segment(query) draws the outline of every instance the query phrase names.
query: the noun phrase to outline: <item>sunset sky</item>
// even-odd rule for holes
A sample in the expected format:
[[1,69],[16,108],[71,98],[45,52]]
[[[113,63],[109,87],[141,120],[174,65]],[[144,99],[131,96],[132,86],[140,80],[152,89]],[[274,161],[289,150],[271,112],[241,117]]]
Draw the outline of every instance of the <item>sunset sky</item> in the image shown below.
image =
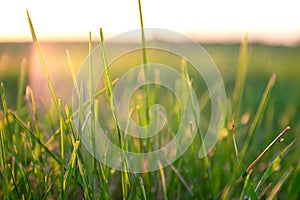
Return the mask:
[[[276,1],[271,1],[267,0],[263,1],[255,0],[240,1],[228,0],[224,1],[210,0],[203,1],[195,0],[142,0],[143,15],[145,27],[152,28],[161,28],[170,29],[187,35],[197,40],[204,41],[239,41],[247,31],[250,40],[260,41],[290,45],[300,41],[300,19],[299,4],[296,0]],[[31,37],[26,16],[26,8],[28,8],[35,28],[39,38],[45,40],[86,39],[90,30],[97,36],[99,27],[102,27],[105,33],[108,37],[125,31],[140,28],[138,6],[138,0],[106,0],[94,1],[90,0],[84,1],[60,1],[56,0],[48,1],[20,0],[14,0],[8,1],[0,0],[0,41],[30,41]]]

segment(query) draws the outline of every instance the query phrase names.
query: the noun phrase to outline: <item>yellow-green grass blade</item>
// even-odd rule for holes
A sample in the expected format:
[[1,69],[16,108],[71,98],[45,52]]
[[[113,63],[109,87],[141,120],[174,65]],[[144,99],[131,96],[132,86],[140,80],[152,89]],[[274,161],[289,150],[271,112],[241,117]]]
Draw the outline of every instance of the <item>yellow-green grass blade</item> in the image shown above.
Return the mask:
[[240,52],[240,61],[238,71],[236,75],[236,80],[234,89],[233,102],[236,107],[234,107],[234,112],[237,118],[238,117],[239,119],[239,114],[242,100],[245,82],[246,77],[247,65],[247,56],[248,36],[247,33],[244,37],[241,47]]
[[[142,10],[141,0],[138,0],[139,10],[140,24],[141,32],[142,48],[143,58],[144,76],[146,83],[147,83],[149,71],[149,67],[147,58],[146,41],[144,28],[144,24]],[[146,116],[147,122],[149,121],[148,108],[149,108],[150,100],[150,89],[148,84],[145,85],[146,101]]]
[[[119,127],[118,122],[116,115],[114,101],[114,96],[112,90],[112,84],[110,75],[109,71],[109,67],[107,61],[107,57],[105,44],[103,31],[101,27],[100,29],[100,34],[102,53],[101,55],[103,64],[105,68],[106,86],[108,89],[108,96],[111,110],[116,129],[118,136],[120,146],[122,147],[122,144],[124,144],[124,141],[122,141],[121,131]],[[128,188],[130,188],[130,183],[129,176],[127,172],[128,167],[126,165],[125,156],[123,151],[122,155],[123,165],[124,172],[121,172],[122,190],[123,195],[123,199],[127,198],[128,194]]]
[[57,112],[58,110],[58,99],[52,83],[47,67],[46,63],[43,56],[41,48],[36,35],[28,10],[26,10],[26,12],[30,29],[34,45],[37,51],[39,58],[41,62],[42,67],[45,74],[49,89],[52,96],[53,101],[56,107]]
[[166,180],[164,170],[159,160],[158,163],[159,169],[161,180],[163,190],[164,198],[165,200],[169,199],[167,197],[167,191]]
[[75,164],[75,160],[77,156],[78,147],[80,143],[79,141],[76,141],[73,147],[73,151],[71,155],[71,157],[66,167],[66,170],[64,175],[63,188],[67,196],[69,188],[71,182],[71,178],[73,174]]
[[8,178],[9,176],[8,172],[8,168],[6,160],[7,158],[6,159],[7,146],[5,138],[6,134],[6,132],[4,126],[3,117],[4,117],[2,113],[0,111],[0,133],[1,157],[1,172],[0,170],[3,179],[1,180],[3,189],[6,199],[9,199],[8,193],[9,195],[9,189],[10,187]]

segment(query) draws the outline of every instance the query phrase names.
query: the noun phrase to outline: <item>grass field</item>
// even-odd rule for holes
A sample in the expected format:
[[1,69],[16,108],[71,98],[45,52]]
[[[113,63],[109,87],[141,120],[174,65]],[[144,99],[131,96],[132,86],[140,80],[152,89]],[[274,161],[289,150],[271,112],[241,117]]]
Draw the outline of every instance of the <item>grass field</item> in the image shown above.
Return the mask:
[[[77,71],[83,60],[89,52],[92,42],[82,43],[40,44],[35,40],[36,35],[31,25],[34,44],[0,44],[1,96],[0,125],[0,199],[7,199],[219,199],[300,199],[300,189],[298,182],[300,175],[299,145],[298,138],[300,127],[298,114],[300,107],[300,94],[297,85],[300,60],[300,47],[286,47],[249,44],[245,41],[240,44],[207,44],[203,45],[218,67],[224,80],[227,98],[226,118],[218,142],[207,156],[200,159],[198,153],[203,136],[200,131],[187,151],[180,158],[170,165],[153,172],[143,173],[130,173],[125,170],[121,172],[106,166],[90,155],[82,143],[79,132],[86,129],[76,130],[73,120],[76,112],[72,110],[70,99],[72,88],[72,70]],[[122,75],[118,67],[122,65],[136,65],[131,60],[115,64],[104,78],[104,83],[97,88],[103,91],[91,106],[95,119],[105,120],[107,128],[114,128],[116,133],[109,136],[119,147],[139,152],[151,150],[151,146],[160,146],[168,143],[179,127],[180,110],[176,101],[170,101],[170,95],[165,88],[145,89],[136,92],[137,98],[132,100],[134,120],[141,125],[147,125],[147,106],[157,103],[164,105],[169,114],[167,127],[160,132],[160,136],[146,140],[138,140],[125,136],[113,120],[106,119],[114,108],[111,103],[113,84],[114,80]],[[211,115],[210,104],[205,95],[203,82],[188,65],[187,71],[182,70],[182,75],[190,80],[199,100],[202,115],[200,125],[204,131],[207,127]],[[145,61],[144,55],[137,55],[141,62]],[[65,49],[69,51],[71,57],[66,56]],[[178,60],[177,64],[179,69],[182,64]],[[104,112],[98,109],[104,107]],[[22,62],[23,57],[28,60]]]
[[[227,116],[223,134],[213,151],[209,154],[207,162],[203,159],[199,159],[195,153],[195,149],[199,148],[199,138],[196,138],[192,146],[183,156],[170,166],[156,172],[142,174],[122,173],[113,170],[97,162],[96,169],[103,172],[95,177],[88,173],[92,159],[80,144],[75,142],[80,140],[68,119],[69,114],[65,113],[58,117],[52,109],[39,108],[44,111],[35,110],[34,99],[39,100],[39,93],[31,97],[31,90],[27,89],[25,101],[25,85],[29,84],[29,60],[25,67],[24,82],[20,82],[19,71],[22,57],[30,58],[31,44],[2,44],[1,52],[10,52],[11,62],[1,69],[2,94],[1,107],[1,198],[38,198],[43,197],[47,199],[64,198],[98,198],[105,199],[109,198],[118,199],[122,197],[126,198],[169,199],[205,199],[234,198],[250,196],[260,179],[267,174],[266,178],[252,197],[267,198],[267,197],[297,199],[300,192],[297,182],[299,176],[300,163],[298,157],[299,145],[297,140],[287,151],[283,152],[293,140],[297,138],[300,128],[298,115],[300,95],[297,87],[297,83],[300,60],[298,56],[300,52],[300,47],[289,47],[269,46],[257,44],[248,44],[246,80],[242,99],[240,117],[235,119],[235,138],[239,152],[243,149],[253,122],[267,84],[268,80],[273,72],[277,75],[274,87],[271,92],[262,116],[255,125],[254,138],[243,162],[243,168],[236,171],[239,160],[235,156],[235,151],[230,123],[234,108],[233,101],[233,92],[239,65],[240,44],[207,44],[203,45],[217,65],[224,79],[228,101]],[[238,183],[234,183],[247,167],[287,125],[292,128],[284,137],[284,142],[273,145],[271,149],[254,167],[249,177]],[[78,60],[83,60],[88,51],[88,44],[61,44],[46,44],[57,49],[62,54],[56,55],[63,62],[65,69],[60,76],[71,78],[63,51],[67,46],[71,53],[80,54]],[[64,156],[60,156],[61,152],[61,136],[64,140]],[[52,59],[45,48],[44,54],[46,59]],[[59,130],[69,134],[60,136]],[[77,69],[81,62],[74,63]],[[51,77],[56,73],[53,71]]]

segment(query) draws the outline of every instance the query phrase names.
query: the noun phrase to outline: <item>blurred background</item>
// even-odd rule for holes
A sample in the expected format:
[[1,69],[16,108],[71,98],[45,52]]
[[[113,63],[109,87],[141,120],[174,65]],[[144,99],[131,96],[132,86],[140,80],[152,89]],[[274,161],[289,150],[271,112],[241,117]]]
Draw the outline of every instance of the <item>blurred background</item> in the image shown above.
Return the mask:
[[[236,1],[230,0],[226,1],[162,0],[142,1],[144,25],[147,28],[160,28],[169,29],[186,35],[199,42],[205,48],[217,65],[223,77],[226,86],[227,98],[231,98],[235,75],[239,64],[239,57],[240,43],[245,34],[248,34],[249,47],[248,56],[248,67],[245,96],[243,106],[243,111],[251,110],[257,106],[268,79],[274,71],[277,75],[277,81],[271,102],[277,117],[274,121],[281,127],[292,121],[296,122],[295,114],[299,109],[300,97],[298,75],[300,71],[300,15],[297,1],[293,0],[281,1]],[[33,45],[26,15],[26,8],[28,9],[45,58],[49,73],[59,97],[68,101],[72,91],[72,81],[65,50],[69,50],[74,68],[78,69],[88,54],[88,31],[92,32],[95,45],[99,42],[99,27],[103,28],[105,36],[107,39],[117,34],[140,27],[138,1],[127,0],[95,1],[38,1],[28,0],[26,1],[1,1],[0,12],[1,25],[0,30],[0,81],[5,84],[9,107],[15,108],[19,75],[21,66],[25,67],[26,75],[26,83],[31,85],[39,104],[47,104],[49,97],[48,87],[35,49]],[[183,46],[185,41],[179,41]]]

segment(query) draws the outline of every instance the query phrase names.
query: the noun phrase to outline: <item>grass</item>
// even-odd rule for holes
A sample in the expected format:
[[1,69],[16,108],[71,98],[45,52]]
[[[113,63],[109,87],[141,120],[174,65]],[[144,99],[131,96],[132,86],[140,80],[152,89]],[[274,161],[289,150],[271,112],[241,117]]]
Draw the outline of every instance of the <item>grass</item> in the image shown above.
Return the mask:
[[[297,101],[288,102],[295,108],[295,112],[291,112],[287,104],[283,106],[281,98],[285,99],[289,97],[285,90],[275,90],[281,83],[275,84],[277,77],[281,76],[280,70],[276,74],[269,74],[270,80],[262,80],[259,85],[249,77],[253,71],[250,67],[252,62],[251,55],[255,54],[255,48],[250,51],[246,39],[242,43],[240,53],[240,63],[234,81],[230,78],[226,81],[228,101],[228,108],[226,121],[218,142],[213,150],[203,159],[197,158],[202,139],[201,132],[197,135],[193,143],[186,153],[171,165],[154,172],[144,173],[129,173],[125,164],[123,173],[104,165],[90,155],[81,143],[80,132],[86,129],[76,131],[73,120],[74,116],[80,114],[70,110],[69,105],[56,94],[41,47],[28,13],[28,18],[35,48],[39,56],[51,95],[54,107],[47,112],[39,114],[34,94],[30,86],[26,86],[24,67],[21,68],[17,94],[17,105],[15,109],[7,99],[5,83],[1,83],[0,140],[0,171],[1,175],[0,190],[0,199],[7,199],[134,199],[230,199],[235,198],[268,199],[281,198],[300,199],[300,188],[297,187],[300,174],[300,163],[298,157],[297,131],[300,129],[296,122],[296,112],[299,106]],[[116,134],[111,136],[121,148],[128,149],[132,151],[141,151],[154,144],[164,145],[175,134],[179,121],[175,119],[179,114],[178,104],[169,101],[165,102],[169,97],[167,92],[163,90],[156,94],[150,86],[137,92],[139,107],[132,107],[132,116],[140,124],[148,124],[146,108],[160,99],[162,104],[174,115],[169,125],[176,128],[167,128],[162,130],[162,135],[151,140],[137,141],[124,134],[118,127],[114,111],[112,90],[115,83],[116,73],[108,69],[108,64],[104,62],[105,70],[104,82],[98,91],[96,100],[92,94],[89,102],[84,102],[83,106],[90,106],[91,117],[95,120],[100,116],[98,107],[107,107],[114,120],[113,126],[116,130]],[[184,66],[182,72],[196,90],[200,87],[189,67]],[[203,114],[201,119],[204,123],[209,120],[209,102],[202,101]],[[150,52],[146,52],[146,45],[142,45],[141,63],[147,64],[151,59]],[[67,51],[67,59],[75,83],[75,71],[72,60],[72,55]],[[98,56],[106,57],[104,35],[101,29],[100,34],[103,54]],[[141,27],[143,29],[141,5],[139,0]],[[94,72],[91,58],[90,59],[90,75]],[[248,121],[241,120],[248,112],[250,116]],[[90,95],[96,89],[90,84]],[[199,94],[198,99],[205,99],[205,94]],[[178,59],[178,66],[187,64]],[[92,42],[90,38],[89,51],[92,51]],[[286,117],[292,118],[285,125]],[[76,94],[81,95],[79,86]],[[290,131],[286,126],[292,126]],[[25,60],[21,66],[26,65]],[[48,116],[55,119],[50,120]]]

